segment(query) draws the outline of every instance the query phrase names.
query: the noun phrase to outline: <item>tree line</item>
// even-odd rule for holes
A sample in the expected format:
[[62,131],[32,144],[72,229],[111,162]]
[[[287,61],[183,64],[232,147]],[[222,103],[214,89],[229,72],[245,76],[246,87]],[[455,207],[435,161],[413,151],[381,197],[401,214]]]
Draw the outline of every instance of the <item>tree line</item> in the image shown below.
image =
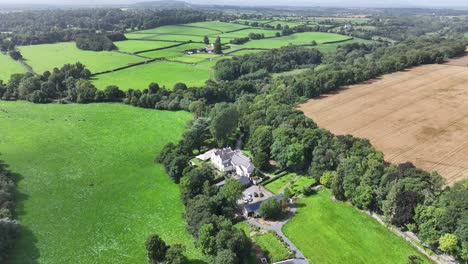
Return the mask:
[[0,262],[6,262],[12,249],[13,249],[16,240],[19,236],[20,228],[19,222],[15,220],[15,200],[16,184],[14,181],[12,173],[8,170],[7,165],[0,160]]

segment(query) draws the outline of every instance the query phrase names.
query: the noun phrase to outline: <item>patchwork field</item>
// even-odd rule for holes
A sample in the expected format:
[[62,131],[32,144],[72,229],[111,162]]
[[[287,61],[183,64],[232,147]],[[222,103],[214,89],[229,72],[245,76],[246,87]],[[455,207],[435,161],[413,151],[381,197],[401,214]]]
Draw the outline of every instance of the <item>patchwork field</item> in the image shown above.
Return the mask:
[[180,25],[169,25],[167,26],[163,26],[151,29],[150,29],[134,32],[132,33],[154,34],[161,34],[186,35],[201,36],[215,34],[219,33],[219,31],[206,28],[200,28],[188,26]]
[[280,33],[282,31],[276,30],[260,29],[256,29],[252,28],[250,29],[246,29],[233,32],[227,33],[220,35],[222,37],[233,38],[237,38],[248,37],[250,33],[263,34],[264,34],[265,37],[272,37],[276,35],[276,33]]
[[128,40],[124,41],[114,42],[117,47],[118,47],[119,51],[130,53],[160,48],[164,48],[176,45],[179,43],[170,42],[158,41],[151,41],[131,40]]
[[160,62],[155,62],[114,72],[95,76],[93,82],[98,89],[104,89],[109,85],[116,85],[124,90],[128,90],[129,88],[138,89],[146,89],[151,82],[155,82],[170,89],[178,82],[183,82],[188,86],[202,86],[210,77],[210,69],[206,67],[175,62],[162,61]]
[[[204,39],[204,36],[183,35],[179,35],[163,34],[160,35],[156,34],[133,34],[129,37],[132,38],[138,38],[138,36],[144,37],[144,39],[156,40],[165,41],[186,42],[191,41],[195,42],[202,43]],[[214,42],[216,38],[212,37],[211,36],[210,41],[210,42]],[[128,35],[127,33],[126,36]]]
[[187,26],[196,27],[207,28],[212,30],[216,30],[222,32],[226,32],[243,29],[243,28],[247,28],[246,26],[237,24],[228,23],[216,21],[206,21],[202,22],[198,22],[187,24],[185,25]]
[[206,46],[205,44],[193,43],[188,43],[190,44],[185,44],[171,48],[152,51],[141,53],[139,55],[151,58],[170,58],[183,56],[184,54],[183,52],[186,50],[201,48]]
[[145,59],[129,55],[113,52],[101,51],[103,52],[86,51],[78,49],[74,42],[65,42],[67,43],[45,44],[19,47],[19,49],[28,64],[38,73],[42,73],[47,70],[51,70],[55,67],[60,67],[68,63],[73,63],[80,62],[86,66],[92,73],[113,69],[134,63],[143,61]]
[[26,70],[19,62],[15,61],[8,55],[0,52],[0,69],[1,67],[0,74],[0,80],[3,80],[6,84],[10,78],[11,75],[17,73],[24,73]]
[[406,264],[408,255],[417,255],[424,259],[425,263],[432,263],[402,238],[395,235],[385,227],[369,216],[357,210],[347,203],[331,201],[331,194],[330,190],[322,190],[318,194],[300,199],[297,204],[297,212],[283,228],[285,234],[312,263],[328,264],[343,263],[352,264],[357,263]]
[[316,32],[306,32],[293,34],[287,36],[269,39],[263,39],[254,41],[250,41],[240,46],[247,48],[269,48],[267,49],[275,48],[279,48],[290,44],[297,45],[307,45],[311,44],[315,40],[319,44],[330,42],[343,41],[350,39],[352,37],[332,33]]
[[184,243],[191,260],[203,259],[194,246],[192,237],[186,232],[185,223],[182,217],[183,209],[178,186],[171,181],[160,165],[154,164],[153,159],[167,142],[175,142],[180,139],[186,122],[190,117],[189,113],[151,110],[131,107],[121,104],[90,104],[86,105],[34,104],[23,102],[0,102],[0,132],[2,136],[0,141],[1,157],[18,176],[19,207],[17,212],[25,229],[13,255],[13,264],[36,263],[147,263],[144,243],[149,234],[158,233],[169,243]]
[[468,67],[462,67],[443,65],[424,65],[407,71],[390,74],[366,84],[355,85],[336,94],[310,100],[306,103],[298,106],[307,116],[311,118],[321,127],[328,129],[336,134],[348,134],[369,139],[374,146],[385,154],[386,160],[395,163],[410,161],[417,166],[429,171],[437,171],[445,178],[449,184],[459,180],[468,178],[468,114],[468,92],[466,84],[468,80]]

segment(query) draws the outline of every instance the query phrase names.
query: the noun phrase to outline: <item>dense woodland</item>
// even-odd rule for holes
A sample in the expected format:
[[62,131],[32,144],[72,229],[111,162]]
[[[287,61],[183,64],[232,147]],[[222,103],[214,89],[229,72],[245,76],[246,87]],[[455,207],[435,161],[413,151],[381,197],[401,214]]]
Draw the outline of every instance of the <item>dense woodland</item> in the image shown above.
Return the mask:
[[[290,46],[267,52],[240,56],[218,62],[216,66],[217,81],[209,81],[202,87],[190,87],[178,82],[171,91],[154,83],[146,89],[122,91],[116,86],[109,86],[103,91],[98,90],[89,82],[90,72],[82,64],[67,65],[37,76],[29,73],[13,75],[8,82],[0,83],[0,98],[4,100],[27,100],[35,103],[60,102],[121,102],[139,107],[172,110],[187,110],[194,113],[181,142],[166,146],[156,161],[164,165],[169,176],[180,185],[188,230],[194,236],[201,251],[212,259],[213,263],[241,263],[249,253],[251,241],[243,232],[233,227],[237,200],[241,196],[242,186],[236,181],[228,181],[222,189],[212,184],[217,180],[214,172],[208,167],[198,168],[188,166],[188,160],[203,148],[231,144],[241,135],[254,156],[256,168],[268,169],[269,160],[275,160],[281,169],[306,174],[331,189],[336,199],[349,201],[356,207],[383,215],[388,223],[413,231],[428,245],[453,255],[462,261],[468,262],[468,181],[460,182],[451,187],[444,187],[444,180],[436,173],[430,173],[417,168],[410,163],[388,164],[381,153],[374,149],[368,140],[353,137],[349,135],[337,136],[317,127],[315,123],[293,108],[295,104],[309,98],[339,89],[343,85],[355,84],[388,73],[423,64],[438,63],[464,52],[467,42],[453,38],[461,27],[446,32],[444,20],[427,23],[424,17],[409,21],[394,19],[378,20],[370,22],[379,30],[377,35],[399,41],[395,44],[386,43],[368,44],[353,43],[340,46],[334,54],[325,55],[312,48]],[[78,27],[96,30],[117,31],[128,28],[142,29],[172,23],[184,23],[205,20],[205,15],[196,11],[160,14],[163,19],[154,19],[155,13],[127,17],[128,13],[107,9],[106,19],[100,22],[92,18],[101,17],[98,11],[69,11],[72,19],[74,12],[84,12],[90,21]],[[36,33],[31,33],[35,25],[30,18],[24,19],[32,23],[28,26],[14,24],[22,19],[0,15],[0,22],[12,18],[1,25],[16,32],[18,39],[12,38],[12,44],[32,43]],[[152,236],[147,243],[148,250],[156,258],[168,258],[180,254],[166,255],[170,247],[162,243],[157,236]],[[0,211],[0,219],[5,212],[7,220],[0,220],[0,229],[18,225],[11,218],[11,191],[5,191],[7,199],[0,203],[6,210]],[[13,189],[14,185],[4,167],[0,166],[0,192]],[[311,68],[301,74],[273,79],[270,74],[297,68]],[[58,31],[71,34],[69,30],[82,20],[78,19],[73,23],[66,22]],[[0,249],[15,236],[15,232],[6,232],[12,236],[0,237]],[[360,30],[347,29],[342,33],[367,38]],[[50,29],[49,18],[36,17],[38,24]],[[281,28],[285,35],[299,30],[313,30],[308,27],[301,29]],[[49,13],[58,21],[71,21],[59,14]],[[445,37],[427,36],[427,32],[442,32]],[[158,256],[152,250],[159,245],[164,254]],[[59,37],[52,41],[61,41]]]

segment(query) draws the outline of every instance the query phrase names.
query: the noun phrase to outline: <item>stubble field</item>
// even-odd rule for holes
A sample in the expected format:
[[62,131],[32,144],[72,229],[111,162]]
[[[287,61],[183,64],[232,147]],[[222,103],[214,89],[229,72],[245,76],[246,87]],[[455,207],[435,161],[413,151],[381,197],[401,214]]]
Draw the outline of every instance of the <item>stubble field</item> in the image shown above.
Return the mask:
[[468,67],[461,67],[445,65],[425,65],[408,70],[387,75],[380,79],[364,84],[354,85],[333,95],[328,95],[313,99],[297,107],[319,125],[337,134],[348,134],[369,139],[374,146],[385,154],[386,160],[395,163],[399,163],[409,161],[426,170],[439,172],[450,184],[459,180],[468,178],[468,114]]

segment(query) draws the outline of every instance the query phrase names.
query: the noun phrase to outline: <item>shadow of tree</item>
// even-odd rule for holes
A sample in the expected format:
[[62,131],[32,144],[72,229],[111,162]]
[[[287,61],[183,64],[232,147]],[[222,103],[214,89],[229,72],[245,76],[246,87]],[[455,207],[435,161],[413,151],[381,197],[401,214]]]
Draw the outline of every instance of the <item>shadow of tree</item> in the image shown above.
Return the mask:
[[[37,239],[32,230],[25,226],[20,222],[21,229],[20,232],[20,236],[17,240],[13,249],[10,255],[10,258],[7,262],[7,264],[37,264],[40,256],[39,250],[36,245]],[[19,220],[20,216],[26,213],[24,206],[24,202],[30,197],[23,193],[19,192],[16,187],[15,194],[15,210],[13,213],[14,218]],[[12,178],[17,187],[20,181],[24,179],[24,177],[17,173],[11,173]],[[10,166],[6,165],[4,166],[7,168]]]

